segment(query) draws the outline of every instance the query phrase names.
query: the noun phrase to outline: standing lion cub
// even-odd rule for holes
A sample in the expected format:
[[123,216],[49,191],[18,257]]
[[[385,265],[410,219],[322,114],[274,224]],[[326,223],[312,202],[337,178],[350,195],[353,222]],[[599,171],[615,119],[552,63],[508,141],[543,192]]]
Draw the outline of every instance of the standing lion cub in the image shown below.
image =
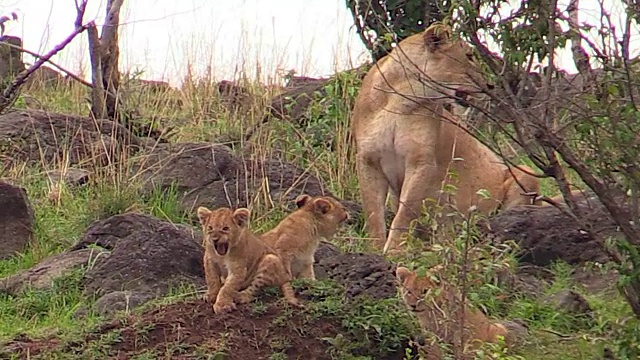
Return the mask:
[[250,213],[245,207],[234,210],[224,207],[212,211],[204,207],[198,207],[197,214],[203,230],[205,251],[204,256],[204,265],[207,288],[206,299],[213,304],[214,313],[220,313],[235,309],[235,302],[244,303],[251,301],[253,295],[260,287],[268,285],[279,286],[285,299],[289,304],[298,307],[300,304],[291,285],[291,276],[286,270],[280,257],[276,255],[274,251],[256,237],[247,227]]
[[[450,110],[456,103],[443,94],[465,98],[467,104],[482,99],[478,94],[488,87],[473,57],[473,49],[461,40],[453,39],[450,28],[442,25],[432,25],[424,31],[408,37],[370,69],[363,81],[355,102],[351,119],[351,129],[356,145],[356,168],[363,205],[367,231],[378,247],[383,248],[383,253],[398,247],[411,222],[420,215],[424,199],[428,198],[455,205],[462,213],[474,208],[486,215],[499,207],[506,208],[517,205],[533,203],[531,194],[539,194],[539,180],[526,172],[513,169],[513,175],[499,156],[464,130],[464,124]],[[397,210],[387,237],[385,219],[385,202],[389,190],[396,201]],[[445,181],[458,187],[453,197],[444,196],[441,190]],[[482,188],[489,193],[490,199],[481,198],[478,193]],[[458,176],[452,182],[447,175],[451,170]]]
[[291,273],[293,279],[302,278],[316,280],[313,267],[315,253],[322,238],[327,239],[335,235],[338,226],[349,218],[349,214],[339,202],[331,197],[314,197],[304,194],[298,196],[295,200],[298,209],[293,212],[283,219],[276,227],[260,236],[262,240],[275,250],[282,259],[285,266]]

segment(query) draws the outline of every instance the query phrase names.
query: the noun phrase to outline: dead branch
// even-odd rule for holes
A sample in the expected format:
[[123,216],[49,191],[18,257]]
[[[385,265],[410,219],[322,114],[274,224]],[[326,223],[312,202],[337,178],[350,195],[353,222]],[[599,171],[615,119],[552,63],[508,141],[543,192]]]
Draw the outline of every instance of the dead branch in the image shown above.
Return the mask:
[[105,90],[103,86],[103,81],[101,68],[100,43],[98,32],[94,22],[91,22],[87,30],[90,53],[90,58],[92,77],[91,108],[91,114],[97,119],[105,118],[106,113]]
[[582,38],[579,23],[579,0],[571,0],[567,9],[569,16],[568,21],[570,29],[569,30],[570,37],[572,44],[571,49],[575,65],[579,72],[586,75],[591,79],[592,71],[589,61],[589,56],[582,46]]

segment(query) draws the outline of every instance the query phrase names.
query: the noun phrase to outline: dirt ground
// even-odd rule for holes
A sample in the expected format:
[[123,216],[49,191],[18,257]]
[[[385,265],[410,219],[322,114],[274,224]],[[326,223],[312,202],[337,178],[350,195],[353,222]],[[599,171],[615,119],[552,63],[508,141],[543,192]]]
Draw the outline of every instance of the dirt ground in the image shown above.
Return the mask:
[[[329,316],[315,317],[311,313],[290,308],[281,301],[266,301],[239,306],[235,312],[216,315],[209,304],[200,299],[192,299],[150,309],[144,312],[108,322],[78,341],[64,341],[53,338],[38,340],[19,338],[6,345],[0,354],[0,358],[12,354],[18,354],[21,359],[32,359],[57,358],[79,358],[96,357],[114,359],[150,358],[255,360],[262,359],[328,359],[340,358],[331,342],[341,332],[348,342],[350,336],[341,326],[341,319]],[[373,356],[377,359],[403,359],[404,348],[381,357]],[[348,351],[354,355],[370,355],[371,349],[362,348]]]

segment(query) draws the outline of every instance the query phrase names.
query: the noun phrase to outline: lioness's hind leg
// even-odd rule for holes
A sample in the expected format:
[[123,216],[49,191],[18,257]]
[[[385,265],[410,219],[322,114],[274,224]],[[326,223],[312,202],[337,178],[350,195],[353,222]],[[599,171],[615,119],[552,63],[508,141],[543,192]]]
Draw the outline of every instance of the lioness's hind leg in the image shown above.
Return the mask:
[[[527,193],[538,195],[540,192],[540,184],[538,178],[521,171],[514,167],[509,172],[509,168],[505,170],[506,178],[504,185],[505,190],[505,194],[502,206],[503,209],[507,209],[519,205],[531,205],[535,196],[523,195]],[[519,165],[519,167],[529,172],[534,173],[534,171],[525,165]],[[516,176],[516,180],[512,175],[512,172]]]
[[356,167],[365,219],[366,229],[369,235],[372,239],[376,247],[381,248],[386,238],[386,227],[384,215],[386,198],[389,186],[388,182],[380,166],[379,160],[374,159],[366,154],[358,154],[356,157]]

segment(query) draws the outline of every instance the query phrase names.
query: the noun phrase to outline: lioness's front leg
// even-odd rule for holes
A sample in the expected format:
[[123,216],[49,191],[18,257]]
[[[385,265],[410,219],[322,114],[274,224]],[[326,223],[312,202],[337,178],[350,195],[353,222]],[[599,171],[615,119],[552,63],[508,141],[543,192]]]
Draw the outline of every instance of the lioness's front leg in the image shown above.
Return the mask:
[[230,272],[218,294],[215,304],[213,306],[215,313],[219,313],[234,310],[236,306],[235,307],[234,299],[236,298],[238,291],[246,277],[246,269]]
[[386,238],[386,227],[384,214],[386,198],[389,185],[387,180],[381,168],[379,160],[366,154],[357,154],[356,159],[356,167],[365,219],[365,227],[375,246],[380,248]]
[[383,254],[389,251],[397,248],[401,241],[402,235],[408,231],[410,223],[420,215],[424,199],[428,197],[435,197],[441,184],[441,180],[436,166],[422,165],[417,168],[407,168],[407,172],[401,190],[399,201],[398,211],[393,220],[389,231],[389,235],[383,249]]

